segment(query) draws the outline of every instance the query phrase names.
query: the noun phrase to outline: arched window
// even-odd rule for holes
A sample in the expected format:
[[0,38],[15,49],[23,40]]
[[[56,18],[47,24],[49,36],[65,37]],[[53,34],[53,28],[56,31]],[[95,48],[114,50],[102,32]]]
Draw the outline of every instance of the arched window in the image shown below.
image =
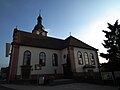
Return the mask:
[[23,65],[30,65],[31,53],[31,52],[27,50],[27,51],[24,52]]
[[78,60],[78,64],[82,65],[83,63],[82,53],[79,51],[78,50],[77,56]]
[[53,66],[58,66],[58,57],[56,53],[55,52],[52,56],[52,62]]
[[85,64],[89,64],[89,60],[88,55],[85,51],[84,56]]
[[46,54],[44,52],[40,52],[39,57],[39,64],[42,64],[40,65],[45,66],[46,58]]
[[91,65],[95,65],[95,61],[94,56],[91,52],[90,55],[90,57]]

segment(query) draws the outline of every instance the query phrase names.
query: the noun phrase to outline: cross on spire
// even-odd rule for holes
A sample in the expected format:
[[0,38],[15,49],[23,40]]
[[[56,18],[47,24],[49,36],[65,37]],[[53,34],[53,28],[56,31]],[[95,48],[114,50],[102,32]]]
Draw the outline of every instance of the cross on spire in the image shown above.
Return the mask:
[[71,33],[70,31],[70,35],[71,37]]
[[39,16],[41,16],[41,8],[39,11]]

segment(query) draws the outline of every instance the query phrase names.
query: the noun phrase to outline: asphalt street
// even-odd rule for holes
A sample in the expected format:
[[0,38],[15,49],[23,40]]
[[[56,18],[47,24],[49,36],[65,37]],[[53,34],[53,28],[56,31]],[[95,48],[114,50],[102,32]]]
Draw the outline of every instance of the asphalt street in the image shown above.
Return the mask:
[[16,90],[14,89],[13,89],[6,87],[0,85],[0,90]]
[[[119,90],[118,87],[119,86],[111,86],[99,85],[84,83],[73,83],[71,84],[58,85],[54,86],[45,86],[31,85],[22,85],[8,84],[1,84],[2,86],[0,86],[0,90]],[[3,85],[5,87],[2,87]],[[5,88],[6,87],[8,88]]]

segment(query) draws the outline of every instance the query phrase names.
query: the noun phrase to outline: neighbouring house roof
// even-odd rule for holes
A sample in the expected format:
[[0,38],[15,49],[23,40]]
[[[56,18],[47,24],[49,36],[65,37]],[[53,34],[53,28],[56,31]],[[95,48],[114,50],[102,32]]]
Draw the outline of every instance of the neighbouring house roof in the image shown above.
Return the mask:
[[46,48],[60,50],[65,48],[69,46],[77,47],[87,49],[93,50],[97,50],[96,48],[92,47],[89,45],[79,40],[72,36],[70,36],[67,38],[65,40],[51,37],[39,35],[23,31],[15,29],[14,31],[13,38],[14,36],[13,43],[15,43],[25,46],[29,46],[42,48]]
[[107,63],[102,63],[100,67],[100,69],[103,73],[104,72],[116,71],[120,71],[120,65],[119,60],[117,61],[110,62],[110,61]]

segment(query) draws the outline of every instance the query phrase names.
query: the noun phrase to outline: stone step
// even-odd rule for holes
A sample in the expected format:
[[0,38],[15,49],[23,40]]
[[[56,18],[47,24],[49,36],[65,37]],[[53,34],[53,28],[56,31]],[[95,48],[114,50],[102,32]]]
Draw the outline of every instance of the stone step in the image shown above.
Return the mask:
[[77,82],[73,79],[58,79],[56,80],[55,80],[48,85],[52,85],[51,86],[57,85],[68,84]]

